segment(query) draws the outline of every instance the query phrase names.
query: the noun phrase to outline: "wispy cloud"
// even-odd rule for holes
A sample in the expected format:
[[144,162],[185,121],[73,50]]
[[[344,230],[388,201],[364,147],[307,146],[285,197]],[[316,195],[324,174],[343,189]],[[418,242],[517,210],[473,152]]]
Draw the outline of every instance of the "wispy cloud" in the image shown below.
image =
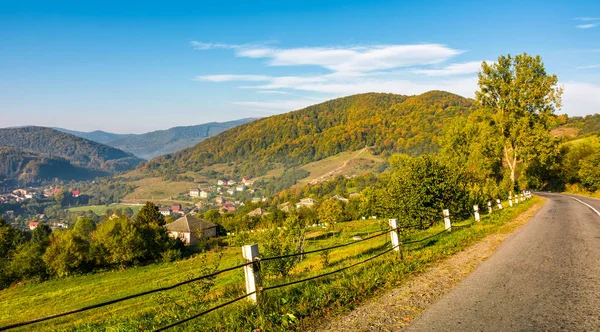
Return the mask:
[[224,49],[233,49],[238,57],[266,59],[269,66],[301,66],[305,65],[322,67],[334,72],[365,72],[423,65],[439,64],[463,52],[440,44],[390,45],[375,45],[340,47],[320,47],[280,48],[252,45],[217,44],[194,41],[190,45],[199,50]]
[[600,17],[576,17],[578,18],[574,18],[574,20],[583,21],[600,21]]
[[288,95],[292,95],[292,93],[284,91],[274,90],[260,90],[256,92],[260,94],[271,94]]
[[[472,74],[478,72],[481,68],[482,61],[471,61],[473,62],[451,64],[441,69],[419,69],[413,70],[414,73],[421,74],[428,76],[442,76],[459,75]],[[494,61],[486,61],[490,63]]]
[[596,64],[592,65],[582,66],[576,67],[576,69],[591,69],[600,68],[600,64]]
[[210,75],[196,76],[193,80],[216,82],[242,81],[256,82],[265,81],[271,81],[273,77],[262,75],[247,75],[241,74],[243,75],[231,74],[220,74],[218,75]]
[[598,25],[597,23],[593,23],[591,24],[585,24],[577,25],[576,28],[583,29],[587,29],[597,27]]

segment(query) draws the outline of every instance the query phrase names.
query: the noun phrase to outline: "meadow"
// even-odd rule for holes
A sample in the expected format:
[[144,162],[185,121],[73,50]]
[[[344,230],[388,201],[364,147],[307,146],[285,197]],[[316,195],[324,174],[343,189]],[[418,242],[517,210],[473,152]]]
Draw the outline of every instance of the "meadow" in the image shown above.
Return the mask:
[[[482,221],[469,227],[458,228],[423,242],[403,246],[402,257],[391,251],[373,260],[330,276],[267,291],[262,294],[260,305],[252,305],[248,300],[243,300],[177,327],[183,330],[200,330],[223,331],[260,329],[266,331],[281,331],[303,329],[315,324],[323,317],[349,310],[362,301],[402,282],[416,273],[423,271],[437,261],[463,249],[489,234],[514,231],[512,220],[542,200],[534,198],[510,209],[482,216]],[[0,291],[0,326],[69,310],[172,284],[242,263],[241,248],[231,246],[213,250],[179,261],[36,282],[31,281]],[[243,271],[239,269],[219,275],[216,279],[191,283],[171,290],[129,300],[99,309],[33,325],[36,330],[116,330],[155,329],[245,294]],[[287,277],[265,277],[262,285],[268,287],[295,281],[342,268],[369,258],[389,248],[389,234],[376,238],[333,250],[328,255],[328,265],[324,267],[324,256],[318,253],[310,254],[294,268]],[[338,224],[335,229],[310,228],[307,235],[306,251],[354,241],[353,236],[367,237],[387,228],[387,219],[361,220]],[[403,242],[426,238],[443,230],[442,222],[427,230],[400,233]],[[261,246],[261,237],[270,236],[268,232],[257,232],[247,239],[248,243],[255,241]],[[469,225],[473,220],[454,221],[453,226]]]

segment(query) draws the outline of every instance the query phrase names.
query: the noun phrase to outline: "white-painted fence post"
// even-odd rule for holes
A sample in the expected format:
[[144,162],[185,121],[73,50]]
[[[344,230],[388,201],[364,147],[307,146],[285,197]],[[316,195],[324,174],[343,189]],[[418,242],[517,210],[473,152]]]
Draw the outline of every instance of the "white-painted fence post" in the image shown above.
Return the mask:
[[391,229],[390,232],[390,236],[392,247],[394,248],[393,250],[400,254],[401,250],[401,246],[399,238],[398,230],[398,226],[397,219],[390,219],[389,218],[388,223]]
[[519,196],[517,193],[515,196],[515,204],[518,204],[519,202]]
[[450,231],[451,231],[451,225],[450,214],[448,209],[444,209],[443,212],[444,220],[445,230]]
[[246,285],[246,290],[247,294],[254,293],[248,297],[252,302],[256,303],[258,300],[258,296],[259,288],[261,285],[260,269],[258,263],[259,253],[258,244],[253,244],[251,245],[246,245],[242,247],[242,251],[243,257],[247,262],[253,262],[254,264],[245,265],[244,270]]
[[498,199],[496,200],[499,211],[500,210],[504,209],[503,208],[503,207],[500,199]]
[[509,193],[509,197],[508,198],[509,202],[509,206],[512,207],[513,207],[512,193],[513,192]]
[[474,215],[476,223],[477,222],[481,221],[480,220],[479,208],[478,205],[474,205],[473,207],[474,211]]
[[488,207],[488,211],[490,215],[493,211],[492,206],[492,205],[490,201],[488,201],[487,205]]

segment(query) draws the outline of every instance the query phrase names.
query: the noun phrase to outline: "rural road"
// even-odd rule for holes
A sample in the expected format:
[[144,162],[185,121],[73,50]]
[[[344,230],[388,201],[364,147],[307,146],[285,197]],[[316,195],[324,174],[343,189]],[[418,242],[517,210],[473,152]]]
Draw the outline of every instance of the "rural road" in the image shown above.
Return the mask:
[[589,207],[576,200],[586,203],[600,211],[600,200],[549,193],[538,193],[548,198],[547,202],[532,220],[508,238],[488,260],[484,262],[447,295],[427,309],[413,323],[406,327],[405,331],[600,331],[600,216]]

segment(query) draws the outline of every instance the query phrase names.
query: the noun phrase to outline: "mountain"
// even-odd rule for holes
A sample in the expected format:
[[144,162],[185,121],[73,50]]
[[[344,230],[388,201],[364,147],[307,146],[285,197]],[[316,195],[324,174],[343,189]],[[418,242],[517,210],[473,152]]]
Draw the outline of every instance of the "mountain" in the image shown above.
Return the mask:
[[141,166],[149,173],[155,175],[176,174],[191,170],[198,171],[206,166],[218,163],[234,163],[239,172],[249,175],[260,175],[282,163],[286,168],[302,165],[347,151],[354,151],[369,146],[372,152],[378,154],[385,154],[397,152],[415,155],[435,151],[439,148],[438,139],[444,125],[453,118],[470,114],[476,106],[473,100],[442,91],[431,91],[420,95],[412,96],[378,93],[369,93],[340,98],[288,113],[260,119],[228,130],[220,134],[207,139],[194,146],[169,155],[158,157]]
[[87,139],[93,141],[100,143],[105,143],[123,138],[133,136],[137,136],[134,134],[119,134],[107,132],[99,130],[94,131],[90,132],[84,132],[60,128],[53,127],[53,129],[66,133]]
[[165,130],[160,130],[138,135],[127,135],[114,140],[107,141],[106,144],[131,153],[141,158],[150,159],[154,157],[171,153],[194,145],[209,137],[213,136],[233,127],[256,120],[252,118],[243,119],[226,122],[213,122],[199,125],[175,127]]
[[61,180],[83,180],[90,179],[108,174],[105,172],[74,166],[68,160],[58,157],[49,157],[7,146],[0,146],[0,183],[19,181],[26,183],[31,183],[40,180],[51,180],[57,178]]
[[76,136],[49,128],[41,127],[25,127],[21,128],[16,128],[0,129],[0,145],[12,147],[16,149],[33,153],[42,156],[52,158],[59,157],[65,159],[74,166],[86,168],[87,169],[111,173],[129,170],[139,164],[142,160],[131,154],[109,146],[95,142]]

